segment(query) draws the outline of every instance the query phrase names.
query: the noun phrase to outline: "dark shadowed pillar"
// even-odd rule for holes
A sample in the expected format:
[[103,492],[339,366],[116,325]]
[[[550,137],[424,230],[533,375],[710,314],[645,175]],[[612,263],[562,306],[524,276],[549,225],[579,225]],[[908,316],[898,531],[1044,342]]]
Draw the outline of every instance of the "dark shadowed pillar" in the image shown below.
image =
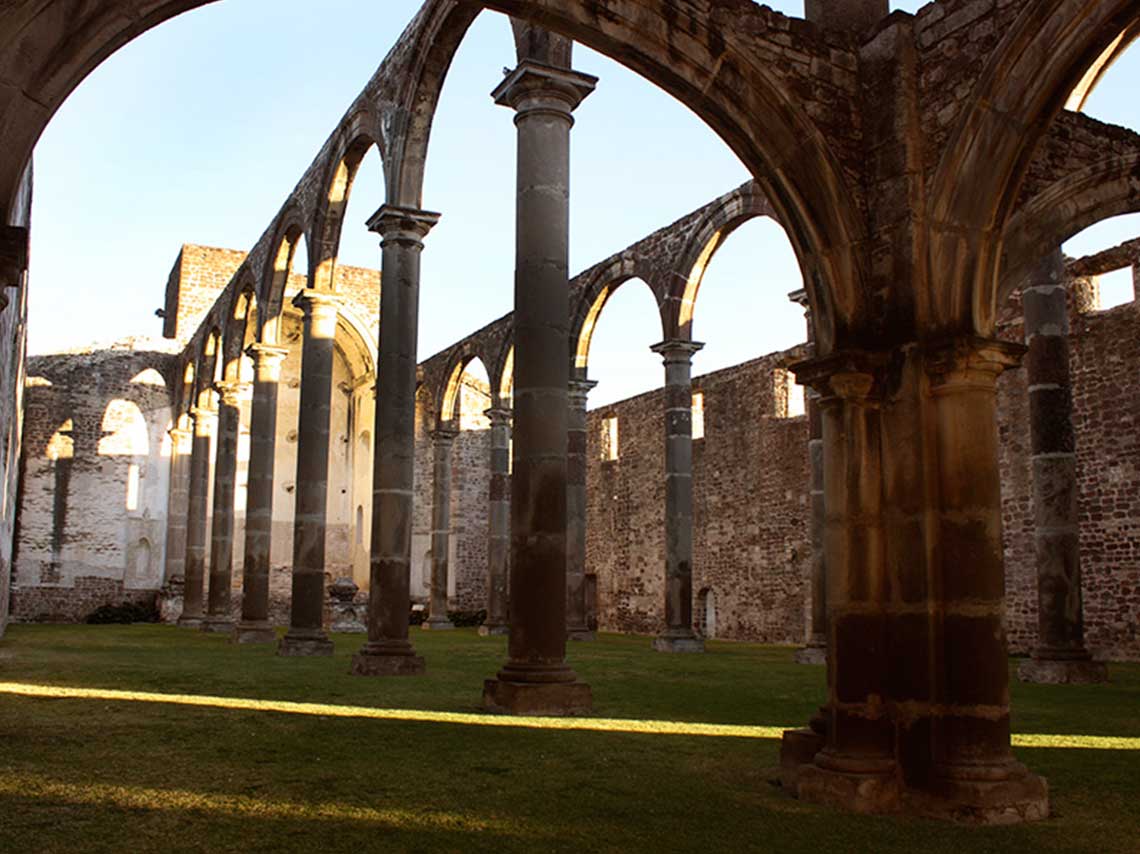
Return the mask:
[[666,551],[665,572],[665,632],[653,641],[653,648],[660,652],[704,652],[704,641],[695,634],[692,624],[692,415],[691,370],[692,356],[703,348],[704,344],[685,340],[669,340],[653,346],[652,350],[663,357],[665,369],[665,534]]
[[303,311],[303,341],[298,434],[296,492],[290,628],[279,645],[278,654],[288,656],[331,655],[334,647],[322,628],[325,597],[325,554],[332,380],[338,300],[333,294],[309,289],[299,292],[293,303]]
[[193,441],[193,430],[174,427],[169,432],[171,439],[171,462],[167,522],[164,582],[175,580],[184,581],[190,472]]
[[804,0],[805,19],[826,29],[852,31],[858,33],[863,32],[873,27],[890,13],[889,0]]
[[239,382],[223,382],[216,385],[219,396],[213,502],[213,522],[211,528],[211,540],[207,613],[201,628],[205,631],[227,633],[233,630],[231,586],[232,582],[235,489],[237,465],[237,447],[240,428],[241,397],[247,386]]
[[515,714],[566,714],[588,711],[592,706],[591,691],[565,662],[566,632],[567,445],[569,361],[568,249],[569,229],[569,144],[572,112],[597,82],[593,77],[524,60],[492,94],[497,103],[515,109],[518,147],[517,174],[515,303],[514,470],[512,476],[512,543],[509,658],[496,678],[485,681],[483,705],[492,710]]
[[191,456],[186,539],[185,577],[183,609],[177,625],[198,629],[202,624],[205,565],[211,438],[216,425],[217,413],[209,408],[197,407],[190,412],[193,422],[193,440]]
[[274,470],[278,393],[282,365],[288,353],[288,348],[255,343],[246,350],[254,363],[254,383],[250,422],[250,456],[248,473],[243,578],[242,613],[234,638],[238,643],[270,643],[276,640],[275,632],[269,622],[269,579],[273,505]]
[[809,424],[809,440],[808,445],[810,488],[810,511],[811,573],[810,585],[811,605],[810,631],[807,645],[796,652],[795,661],[804,664],[822,664],[826,662],[827,637],[826,573],[824,551],[825,508],[824,503],[822,423],[818,395],[813,390],[806,390],[806,405]]
[[598,383],[582,378],[574,378],[569,383],[567,521],[567,637],[571,640],[595,640],[595,633],[589,628],[586,577],[587,513],[586,457],[587,453],[587,396]]
[[487,618],[478,631],[482,636],[508,634],[508,576],[510,541],[510,469],[511,409],[493,408],[484,412],[490,421],[491,456],[488,532],[488,585]]
[[451,451],[458,431],[445,427],[432,431],[433,470],[431,552],[431,581],[429,617],[423,624],[423,629],[446,630],[455,628],[448,618],[448,595],[449,573],[451,481],[452,474]]
[[420,260],[424,240],[440,215],[415,209],[384,205],[369,222],[369,229],[382,235],[382,275],[374,461],[368,623],[368,641],[353,658],[352,673],[360,675],[412,675],[424,672],[424,658],[417,656],[409,639],[411,549],[415,450],[415,408]]
[[1045,257],[1022,292],[1027,352],[1026,363],[1030,409],[1036,563],[1038,591],[1038,645],[1031,660],[1023,661],[1018,671],[1022,681],[1048,683],[1086,683],[1107,681],[1107,665],[1092,661],[1084,642],[1079,535],[1077,464],[1069,366],[1069,327],[1064,256],[1059,249]]

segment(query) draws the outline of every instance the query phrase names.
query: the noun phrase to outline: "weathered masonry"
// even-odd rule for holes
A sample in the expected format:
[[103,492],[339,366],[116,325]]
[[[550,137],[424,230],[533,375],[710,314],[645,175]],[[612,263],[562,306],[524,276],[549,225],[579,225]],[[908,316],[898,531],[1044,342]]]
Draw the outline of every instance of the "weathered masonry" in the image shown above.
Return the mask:
[[[802,21],[741,0],[427,0],[268,227],[212,300],[185,301],[205,308],[180,348],[147,373],[143,348],[106,361],[105,407],[78,397],[69,364],[36,364],[29,380],[50,420],[35,425],[38,523],[21,529],[14,603],[55,583],[101,577],[123,595],[154,573],[155,539],[163,539],[167,600],[179,623],[266,642],[276,619],[288,624],[281,655],[327,654],[329,577],[359,577],[368,605],[337,598],[368,631],[352,669],[369,677],[423,672],[407,622],[412,596],[427,594],[432,628],[447,628],[446,604],[485,587],[490,631],[510,625],[509,659],[483,686],[486,707],[507,713],[587,712],[592,694],[566,660],[567,637],[589,638],[590,623],[652,632],[662,653],[700,653],[700,632],[812,641],[828,658],[828,689],[819,716],[783,739],[784,782],[799,797],[864,812],[899,812],[998,824],[1047,816],[1047,785],[1011,755],[1006,633],[1033,656],[1023,676],[1065,681],[1100,677],[1096,655],[1135,656],[1135,371],[1129,369],[1136,308],[1089,313],[1088,286],[1066,286],[1118,261],[1086,258],[1066,270],[1057,247],[1094,222],[1140,208],[1137,136],[1077,113],[1107,65],[1140,33],[1140,11],[1131,0],[937,0],[915,14],[889,13],[885,0],[817,0]],[[421,195],[432,116],[451,56],[483,6],[512,15],[518,64],[489,88],[519,129],[515,312],[416,367],[420,259],[437,218]],[[573,70],[572,39],[603,49],[683,101],[734,149],[756,180],[571,280],[567,268],[567,149],[575,109],[596,81]],[[75,16],[51,0],[9,4],[0,16],[0,194],[7,202],[0,286],[25,288],[30,150],[52,111],[100,59],[147,27],[198,3],[119,0]],[[762,214],[782,224],[801,264],[810,329],[806,348],[692,380],[692,323],[704,266],[739,222]],[[660,312],[663,391],[588,416],[590,334],[613,289],[636,277],[652,289]],[[336,265],[345,202],[361,157],[373,145],[382,153],[387,199],[368,224],[379,236],[383,280]],[[93,485],[123,497],[126,525],[74,513],[72,496]],[[18,424],[21,314],[9,300],[7,399]],[[786,418],[787,370],[811,390],[807,419]],[[464,366],[477,357],[487,369],[487,389],[464,382]],[[484,482],[464,493],[465,470],[480,455]],[[487,439],[459,454],[465,420]],[[459,547],[473,518],[486,547]],[[460,581],[470,556],[484,582]],[[91,552],[68,532],[89,525]],[[309,269],[291,269],[303,238]],[[277,543],[276,524],[286,506],[293,514]],[[148,464],[168,447],[167,468]],[[760,468],[765,453],[788,462]]]

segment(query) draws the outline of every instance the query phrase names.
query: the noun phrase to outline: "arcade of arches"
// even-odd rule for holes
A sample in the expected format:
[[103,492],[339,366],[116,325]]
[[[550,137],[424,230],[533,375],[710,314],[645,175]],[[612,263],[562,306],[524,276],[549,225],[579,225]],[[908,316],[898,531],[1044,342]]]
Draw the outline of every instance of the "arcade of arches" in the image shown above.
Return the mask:
[[[0,603],[14,619],[75,618],[110,600],[160,598],[165,618],[253,643],[279,640],[281,655],[329,654],[328,629],[366,631],[352,671],[363,676],[416,675],[425,669],[408,624],[413,606],[426,606],[425,629],[450,628],[449,611],[486,611],[482,631],[509,634],[509,658],[484,687],[484,706],[508,714],[575,714],[591,709],[591,692],[566,662],[567,639],[588,641],[596,628],[650,633],[662,653],[702,653],[704,635],[801,643],[803,661],[827,661],[829,688],[816,718],[783,738],[783,782],[799,797],[852,809],[1004,823],[1048,816],[1048,786],[1010,753],[1007,645],[1027,653],[1022,678],[1058,682],[1104,679],[1104,658],[1140,658],[1135,436],[1138,321],[1134,304],[1099,312],[1096,276],[1138,263],[1137,244],[1075,261],[1060,254],[1061,243],[1099,220],[1140,209],[1140,137],[1072,111],[1138,31],[1140,8],[1127,0],[936,0],[914,15],[888,12],[886,0],[807,0],[805,21],[741,0],[427,0],[249,253],[184,246],[166,288],[164,342],[24,359],[32,146],[53,111],[94,65],[136,34],[200,2],[116,0],[75,16],[61,0],[24,0],[0,10],[0,191],[7,209],[0,245],[4,292]],[[419,261],[438,216],[420,197],[433,112],[450,58],[482,6],[512,15],[517,65],[488,88],[518,129],[515,311],[426,360],[417,359]],[[683,101],[732,147],[756,179],[570,279],[568,268],[568,150],[574,111],[598,81],[573,70],[572,38],[615,57]],[[693,379],[691,323],[702,275],[718,246],[745,220],[768,216],[783,225],[804,272],[805,345]],[[650,287],[659,308],[663,389],[590,412],[589,339],[612,291],[635,277]],[[381,245],[379,273],[336,264],[341,226],[356,167],[373,146],[381,152],[388,200],[368,221]],[[806,417],[789,411],[791,376],[810,389]],[[22,425],[23,481],[16,496]]]

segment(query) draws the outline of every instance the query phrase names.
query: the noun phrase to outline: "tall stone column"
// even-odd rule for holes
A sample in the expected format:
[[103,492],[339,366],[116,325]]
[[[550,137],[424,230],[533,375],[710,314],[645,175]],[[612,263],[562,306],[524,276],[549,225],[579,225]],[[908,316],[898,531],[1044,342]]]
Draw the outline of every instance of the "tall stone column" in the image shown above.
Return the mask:
[[511,410],[506,408],[491,408],[484,413],[490,420],[491,441],[488,549],[488,585],[487,618],[478,631],[481,636],[508,634],[508,591],[510,540],[510,470]]
[[175,427],[168,432],[171,438],[171,462],[167,520],[164,582],[184,581],[190,472],[193,437],[193,430]]
[[[944,815],[971,814],[991,821],[1047,818],[1048,802],[1046,783],[1013,760],[1011,749],[1007,652],[1003,618],[1005,589],[995,382],[1002,371],[1019,363],[1022,347],[1004,342],[965,338],[926,356],[926,368],[937,434],[933,461],[938,475],[935,568],[942,587],[927,595],[938,617],[929,668],[943,678],[933,681],[934,704],[930,716],[933,788],[938,801],[928,811]],[[894,623],[901,629],[905,621],[899,616]]]
[[567,637],[571,640],[595,640],[595,633],[587,626],[588,606],[586,595],[587,494],[586,472],[587,466],[587,395],[598,383],[582,378],[570,379],[569,392],[567,481]]
[[219,403],[213,500],[213,523],[211,527],[211,541],[207,614],[201,627],[203,631],[226,633],[232,632],[234,627],[232,616],[232,577],[235,491],[238,435],[240,430],[241,397],[247,385],[237,382],[223,382],[216,385],[219,396]]
[[525,60],[492,93],[497,103],[515,109],[518,135],[515,306],[514,471],[512,477],[512,558],[510,588],[511,625],[508,660],[495,679],[485,681],[483,705],[492,710],[515,714],[563,714],[588,711],[592,706],[591,691],[565,662],[566,630],[567,445],[569,360],[568,251],[569,223],[569,143],[573,109],[594,89],[596,78]]
[[283,363],[288,354],[288,348],[264,344],[253,344],[246,351],[254,362],[254,381],[250,423],[250,457],[248,473],[243,578],[242,614],[233,639],[240,643],[276,643],[276,635],[269,621],[269,578],[272,525],[275,448],[277,421],[278,391]]
[[826,567],[824,552],[825,511],[824,498],[822,422],[818,396],[814,391],[808,390],[806,394],[807,412],[809,424],[810,515],[811,563],[811,612],[810,635],[806,646],[796,652],[795,659],[800,664],[822,664],[826,662],[827,642]]
[[217,413],[212,409],[200,406],[190,411],[193,422],[193,440],[191,456],[186,536],[185,579],[183,609],[177,625],[193,628],[200,628],[203,621],[203,600],[204,586],[210,457],[211,441],[217,421]]
[[293,301],[304,313],[297,465],[290,628],[278,646],[278,654],[287,656],[332,655],[333,646],[323,629],[323,611],[325,599],[325,553],[332,380],[338,299],[333,294],[309,289],[300,292]]
[[360,675],[412,675],[424,672],[424,659],[416,654],[409,637],[411,547],[415,450],[415,409],[420,261],[424,240],[440,215],[415,209],[384,205],[369,222],[369,229],[382,235],[382,278],[378,368],[378,386],[374,430],[375,439],[368,622],[368,641],[353,658],[352,673]]
[[451,450],[458,431],[448,427],[443,427],[432,432],[433,468],[430,605],[428,618],[423,624],[423,628],[434,630],[447,630],[455,628],[448,618],[448,595],[449,573],[451,481]]
[[692,416],[691,357],[703,348],[704,344],[683,340],[669,340],[653,346],[652,351],[662,356],[665,367],[665,520],[666,559],[665,572],[665,632],[653,641],[653,648],[660,652],[704,652],[704,641],[695,634],[692,625]]
[[1077,466],[1069,362],[1069,324],[1064,254],[1059,249],[1044,258],[1022,293],[1024,311],[1033,476],[1032,484],[1035,527],[1035,550],[1038,590],[1038,645],[1031,659],[1023,661],[1018,671],[1022,681],[1049,683],[1093,683],[1107,681],[1107,665],[1092,661],[1084,642],[1079,535]]

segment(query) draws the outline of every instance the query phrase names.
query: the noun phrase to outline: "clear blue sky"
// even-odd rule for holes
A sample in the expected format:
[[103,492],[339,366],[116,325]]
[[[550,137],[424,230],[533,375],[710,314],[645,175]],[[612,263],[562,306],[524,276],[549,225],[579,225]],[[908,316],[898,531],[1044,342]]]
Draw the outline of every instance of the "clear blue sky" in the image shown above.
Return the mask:
[[[63,106],[37,146],[30,318],[30,352],[40,353],[138,334],[160,335],[164,283],[181,244],[189,242],[247,250],[260,236],[347,107],[419,6],[419,0],[322,0],[318,27],[310,4],[291,0],[227,0],[177,18],[136,40],[100,66]],[[513,116],[488,98],[514,54],[506,19],[491,12],[479,17],[452,66],[433,133],[424,202],[445,216],[427,241],[421,306],[421,357],[425,357],[511,309],[513,272],[514,142]],[[618,64],[578,46],[575,66],[600,78],[598,89],[579,109],[573,133],[571,267],[575,273],[748,179],[747,172],[725,145],[686,108]],[[802,285],[795,259],[778,226],[759,220],[739,229],[713,260],[698,303],[694,331],[708,346],[694,361],[699,374],[803,341],[803,315],[785,296]],[[601,383],[591,397],[592,406],[629,396],[661,383],[661,361],[647,349],[661,337],[649,291],[633,282],[618,291],[602,316],[593,344],[591,375]],[[378,267],[379,249],[363,223],[383,201],[378,158],[369,156],[349,202],[341,262]],[[1140,51],[1134,50],[1115,67],[1089,107],[1090,115],[1127,126],[1140,128],[1140,111],[1131,82],[1140,79]],[[1081,255],[1140,234],[1140,221],[1121,218],[1084,234],[1065,248]],[[802,14],[802,0],[769,4],[788,14]],[[918,2],[891,3],[912,12]],[[334,35],[314,40],[315,29]]]

